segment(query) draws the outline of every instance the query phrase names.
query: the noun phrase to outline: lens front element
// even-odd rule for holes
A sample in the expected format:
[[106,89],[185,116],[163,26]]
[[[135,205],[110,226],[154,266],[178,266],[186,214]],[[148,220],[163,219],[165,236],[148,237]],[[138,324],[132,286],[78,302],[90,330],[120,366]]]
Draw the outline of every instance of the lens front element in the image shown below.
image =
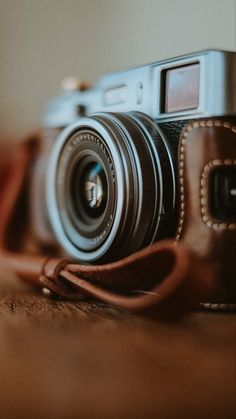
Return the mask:
[[83,206],[89,212],[91,209],[91,215],[96,217],[97,215],[96,211],[102,208],[102,202],[105,202],[104,198],[107,194],[107,186],[106,177],[104,171],[100,163],[91,162],[85,169],[85,171],[82,175],[81,180],[81,188],[79,188],[79,192],[81,190]]
[[92,219],[96,219],[103,214],[106,207],[108,194],[108,184],[106,175],[105,170],[101,163],[90,159],[89,156],[86,158],[84,158],[80,165],[76,168],[72,182],[74,187],[71,192],[74,202],[75,210],[77,210],[79,216],[83,217],[83,214],[88,217]]

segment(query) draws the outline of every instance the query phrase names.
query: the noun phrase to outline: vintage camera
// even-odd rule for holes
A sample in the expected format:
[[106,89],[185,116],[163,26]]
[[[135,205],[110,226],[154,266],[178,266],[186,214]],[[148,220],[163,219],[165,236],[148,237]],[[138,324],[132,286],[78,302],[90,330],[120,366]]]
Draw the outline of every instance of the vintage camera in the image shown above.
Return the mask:
[[[82,85],[78,88],[73,85],[48,103],[43,120],[43,138],[41,152],[35,167],[32,191],[32,209],[34,232],[42,244],[58,244],[65,253],[78,260],[87,263],[101,263],[120,259],[156,241],[169,237],[179,237],[183,222],[183,211],[188,215],[194,205],[200,206],[205,196],[196,195],[186,203],[181,197],[183,187],[180,177],[183,164],[181,160],[180,141],[186,126],[206,127],[213,136],[213,140],[203,139],[207,147],[214,147],[215,129],[234,123],[236,112],[236,53],[210,50],[158,62],[103,76],[93,88]],[[230,225],[234,230],[236,191],[235,165],[233,163],[225,172],[222,168],[212,177],[207,186],[207,195],[211,201],[209,206],[213,221],[217,219],[221,225]],[[195,154],[196,163],[201,166],[202,154],[201,150]],[[201,237],[195,246],[201,254]],[[208,224],[203,214],[202,224]],[[190,219],[188,231],[192,230],[192,223]],[[228,140],[222,137],[221,144]],[[185,177],[192,177],[186,172]]]

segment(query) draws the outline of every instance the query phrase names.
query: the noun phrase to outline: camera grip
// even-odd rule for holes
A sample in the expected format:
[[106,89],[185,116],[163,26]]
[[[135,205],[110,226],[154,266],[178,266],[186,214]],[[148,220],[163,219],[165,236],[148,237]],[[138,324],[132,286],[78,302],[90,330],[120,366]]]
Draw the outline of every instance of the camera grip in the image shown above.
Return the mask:
[[179,223],[176,239],[182,241],[201,258],[214,264],[217,271],[218,286],[216,292],[208,302],[215,304],[236,304],[236,222],[235,199],[236,187],[235,183],[236,165],[236,121],[233,117],[230,122],[218,119],[198,121],[188,125],[182,132],[179,149],[180,210]]

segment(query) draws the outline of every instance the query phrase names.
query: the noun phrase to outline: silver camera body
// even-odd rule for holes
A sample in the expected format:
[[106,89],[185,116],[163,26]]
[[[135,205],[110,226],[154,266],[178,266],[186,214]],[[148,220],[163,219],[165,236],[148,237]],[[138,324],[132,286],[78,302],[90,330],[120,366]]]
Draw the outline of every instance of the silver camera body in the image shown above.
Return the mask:
[[104,75],[93,88],[69,89],[51,100],[46,106],[43,123],[47,153],[42,153],[40,175],[36,176],[38,184],[44,182],[46,210],[39,222],[39,217],[35,222],[40,228],[36,234],[47,235],[49,224],[52,228],[51,241],[56,240],[68,255],[87,263],[96,263],[118,259],[163,238],[175,236],[179,217],[178,148],[181,131],[188,122],[204,118],[235,117],[236,111],[236,53],[214,50],[207,50],[153,63],[124,71]]

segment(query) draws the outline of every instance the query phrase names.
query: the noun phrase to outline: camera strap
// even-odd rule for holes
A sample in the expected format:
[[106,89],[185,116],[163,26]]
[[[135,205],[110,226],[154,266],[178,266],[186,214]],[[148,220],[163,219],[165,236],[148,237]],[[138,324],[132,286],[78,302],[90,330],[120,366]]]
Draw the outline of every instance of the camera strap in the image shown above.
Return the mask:
[[63,298],[68,299],[94,298],[109,304],[132,311],[154,311],[176,315],[187,311],[198,305],[213,289],[214,275],[212,268],[191,252],[181,243],[176,243],[172,240],[158,242],[140,251],[117,262],[101,265],[90,266],[76,263],[56,257],[26,251],[24,241],[25,237],[30,230],[28,209],[29,203],[28,189],[32,166],[37,155],[40,138],[39,134],[28,138],[19,145],[7,169],[2,167],[0,190],[1,205],[0,210],[0,256],[18,276],[32,284]]

